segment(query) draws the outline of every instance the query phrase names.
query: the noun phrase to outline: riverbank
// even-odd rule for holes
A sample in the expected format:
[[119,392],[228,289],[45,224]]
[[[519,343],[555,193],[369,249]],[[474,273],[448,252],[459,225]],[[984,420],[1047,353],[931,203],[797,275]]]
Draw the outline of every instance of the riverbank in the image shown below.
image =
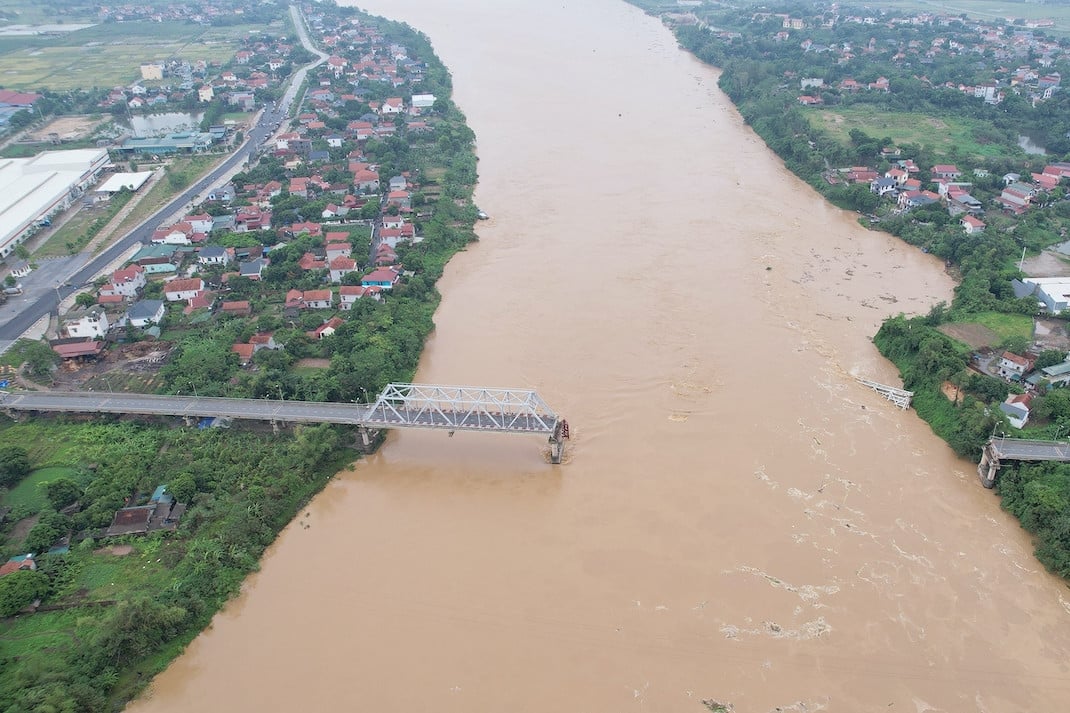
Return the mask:
[[[10,556],[32,546],[39,571],[14,574],[46,586],[40,611],[1,622],[0,656],[13,662],[0,673],[0,708],[29,710],[41,700],[79,712],[120,708],[177,655],[237,592],[283,527],[309,527],[297,515],[310,498],[354,459],[350,432],[329,426],[297,427],[292,436],[271,436],[256,429],[189,429],[123,424],[66,424],[43,421],[29,424],[4,424],[2,439],[29,447],[33,471],[4,498],[14,498],[4,545]],[[417,221],[420,239],[394,248],[395,282],[356,305],[343,305],[331,334],[306,334],[326,320],[313,310],[297,315],[286,331],[280,314],[289,276],[285,246],[271,252],[272,270],[262,281],[231,281],[226,291],[232,299],[240,288],[273,291],[256,295],[257,313],[222,317],[204,311],[195,322],[177,305],[164,340],[140,342],[135,346],[160,347],[156,361],[142,361],[138,367],[160,377],[149,380],[157,388],[237,395],[348,401],[385,383],[411,381],[440,296],[434,285],[452,255],[472,242],[477,211],[470,202],[476,175],[472,133],[450,99],[449,74],[422,37],[401,25],[360,17],[358,24],[370,42],[414,73],[426,76],[417,84],[438,96],[411,134],[389,121],[376,141],[354,143],[332,156],[341,166],[367,151],[388,180],[397,177],[417,195],[391,218],[402,212]],[[120,508],[158,508],[162,492],[183,512],[157,531],[119,533],[111,529],[125,517]],[[251,364],[240,364],[232,346],[242,333],[273,329],[280,343]],[[24,497],[53,465],[73,474],[60,491],[74,494],[77,502],[40,501]],[[359,16],[330,7],[310,23],[321,35]],[[107,535],[132,548],[121,557],[93,542]],[[43,553],[64,536],[75,543],[70,552]],[[326,281],[326,273],[306,276],[308,288]],[[314,250],[309,235],[289,239]],[[270,156],[268,170],[281,168],[276,156]],[[306,201],[290,202],[289,210],[304,209]],[[150,472],[139,466],[154,461]]]
[[[968,368],[976,350],[995,355],[1032,349],[1034,358],[1045,348],[1039,337],[994,339],[983,344],[966,344],[947,337],[936,327],[969,324],[998,312],[1012,319],[1037,313],[1037,299],[1011,289],[1027,250],[1037,252],[1064,239],[1070,208],[1055,177],[1048,187],[1025,187],[1036,199],[1024,206],[1002,203],[1003,210],[982,211],[982,205],[1000,208],[999,188],[1032,170],[1035,180],[1042,166],[1001,154],[993,146],[955,146],[956,165],[935,164],[933,145],[872,138],[855,129],[846,145],[818,124],[802,100],[821,105],[825,100],[793,93],[790,85],[771,78],[798,80],[791,69],[805,52],[790,44],[768,52],[766,28],[755,15],[740,33],[717,29],[691,16],[665,12],[658,3],[634,2],[669,22],[681,46],[706,62],[717,62],[725,67],[719,82],[749,124],[793,173],[838,207],[868,213],[867,228],[886,232],[942,258],[959,279],[953,301],[933,306],[926,318],[889,317],[873,340],[884,355],[897,365],[906,388],[916,391],[915,412],[959,454],[976,461],[985,442],[997,431],[1044,440],[1070,423],[1070,409],[1060,395],[1032,389],[1022,374],[1021,384],[1011,384]],[[1070,539],[1053,523],[1056,515],[1070,510],[1070,465],[1046,466],[1042,473],[1010,463],[1003,470],[1013,494],[1002,502],[1037,539],[1037,556],[1053,573],[1070,577]],[[926,93],[899,77],[897,61],[874,56],[868,69],[899,78],[889,94],[889,84],[852,104],[848,90],[826,96],[844,113],[862,114],[871,101],[884,108],[885,124],[916,129],[924,114],[910,114],[903,109],[911,101],[945,117],[948,106],[964,102],[960,112],[976,124],[969,136],[998,136],[998,132],[978,129],[986,120],[1007,122],[1006,116],[976,99],[964,99],[931,85]],[[1020,394],[1027,385],[1030,419],[1023,432],[1013,429],[1002,409],[1009,392]],[[1042,476],[1058,495],[1044,503],[1021,495],[1023,473]],[[1021,120],[1050,115],[1051,108],[1035,101],[1033,111],[1017,102],[1017,88],[1008,102]],[[927,186],[916,178],[932,179],[935,192],[917,191],[919,206],[893,175]],[[815,96],[826,90],[822,61],[812,60],[811,72]],[[887,164],[880,172],[866,167],[832,169],[839,162]],[[948,193],[949,180],[964,197],[962,214],[969,210],[968,219],[956,214],[960,203]],[[941,391],[949,381],[963,396],[952,405]],[[812,21],[810,33],[834,32],[835,22],[818,30]],[[898,208],[879,196],[900,193]],[[948,126],[933,117],[930,122],[946,135]],[[954,179],[946,179],[944,169],[954,172]]]

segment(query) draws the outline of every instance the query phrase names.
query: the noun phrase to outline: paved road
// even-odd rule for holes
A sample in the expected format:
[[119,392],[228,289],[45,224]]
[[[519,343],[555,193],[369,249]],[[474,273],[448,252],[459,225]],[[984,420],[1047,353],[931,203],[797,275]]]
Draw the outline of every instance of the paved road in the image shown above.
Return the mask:
[[992,439],[991,443],[1000,459],[1032,461],[1070,461],[1070,443],[1062,441],[1047,441],[1018,439],[998,438]]
[[5,307],[18,309],[0,327],[0,353],[6,344],[16,339],[39,319],[57,308],[59,302],[89,282],[110,263],[139,243],[147,242],[163,219],[182,208],[213,185],[228,172],[241,166],[245,161],[253,159],[259,147],[287,116],[290,106],[308,71],[325,61],[328,56],[315,48],[310,42],[302,20],[295,7],[291,6],[290,10],[300,39],[306,48],[318,56],[317,60],[296,72],[282,100],[275,106],[269,106],[262,113],[256,126],[248,132],[246,142],[216,169],[183,192],[132,231],[78,269],[68,273],[66,279],[42,292],[28,293],[11,299]]
[[405,406],[401,404],[355,404],[253,399],[74,392],[0,392],[0,410],[21,411],[132,414],[174,416],[195,418],[216,417],[289,423],[330,423],[395,428],[418,428],[491,432],[553,434],[556,418],[550,422],[536,414],[522,412],[494,412],[476,409],[456,411]]

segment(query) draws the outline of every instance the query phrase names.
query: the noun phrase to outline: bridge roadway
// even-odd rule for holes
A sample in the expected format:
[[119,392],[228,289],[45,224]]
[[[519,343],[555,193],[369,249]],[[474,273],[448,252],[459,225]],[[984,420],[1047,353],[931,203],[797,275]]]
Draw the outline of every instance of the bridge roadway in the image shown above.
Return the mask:
[[991,445],[998,458],[1008,460],[1037,461],[1070,461],[1070,442],[1017,439],[1003,438],[995,439],[991,439]]
[[1037,461],[1070,461],[1070,442],[1003,438],[1002,437],[997,439],[993,438],[985,444],[978,467],[978,475],[985,488],[993,488],[1002,460]]
[[0,392],[0,409],[7,411],[67,412],[154,415],[195,418],[214,417],[267,421],[278,423],[331,423],[378,428],[405,427],[492,432],[553,434],[558,420],[554,412],[483,408],[450,408],[437,404],[380,399],[374,404],[340,403],[182,396],[164,396],[94,392],[17,392]]

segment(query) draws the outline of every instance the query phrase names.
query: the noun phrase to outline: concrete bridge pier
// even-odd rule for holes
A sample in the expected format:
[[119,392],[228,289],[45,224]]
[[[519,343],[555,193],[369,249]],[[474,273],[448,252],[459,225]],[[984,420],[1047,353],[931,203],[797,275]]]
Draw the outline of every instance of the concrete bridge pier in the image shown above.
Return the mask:
[[363,453],[368,454],[372,453],[379,438],[381,429],[370,428],[363,426],[358,426],[357,431],[359,438],[357,446]]
[[992,446],[991,441],[985,445],[982,454],[981,459],[978,465],[978,474],[981,484],[986,488],[990,489],[994,487],[996,475],[1001,466],[998,456]]
[[187,416],[183,416],[183,419],[185,426],[190,427],[194,425],[194,417],[186,415]]
[[271,423],[272,429],[274,435],[279,435],[281,428],[286,424],[283,422],[281,422],[276,419],[272,419],[270,423]]
[[561,419],[555,423],[553,432],[548,440],[551,450],[550,455],[552,464],[561,464],[564,450],[564,441],[570,438],[568,421]]

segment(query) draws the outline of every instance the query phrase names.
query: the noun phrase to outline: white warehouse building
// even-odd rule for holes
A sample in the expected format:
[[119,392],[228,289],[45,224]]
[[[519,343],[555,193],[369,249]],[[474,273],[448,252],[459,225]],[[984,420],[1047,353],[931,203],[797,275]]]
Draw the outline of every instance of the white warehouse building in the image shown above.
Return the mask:
[[63,151],[47,151],[28,159],[0,159],[0,258],[4,258],[13,252],[16,246],[28,237],[39,222],[65,209],[96,181],[103,169],[110,165],[108,153],[105,149],[80,149]]

